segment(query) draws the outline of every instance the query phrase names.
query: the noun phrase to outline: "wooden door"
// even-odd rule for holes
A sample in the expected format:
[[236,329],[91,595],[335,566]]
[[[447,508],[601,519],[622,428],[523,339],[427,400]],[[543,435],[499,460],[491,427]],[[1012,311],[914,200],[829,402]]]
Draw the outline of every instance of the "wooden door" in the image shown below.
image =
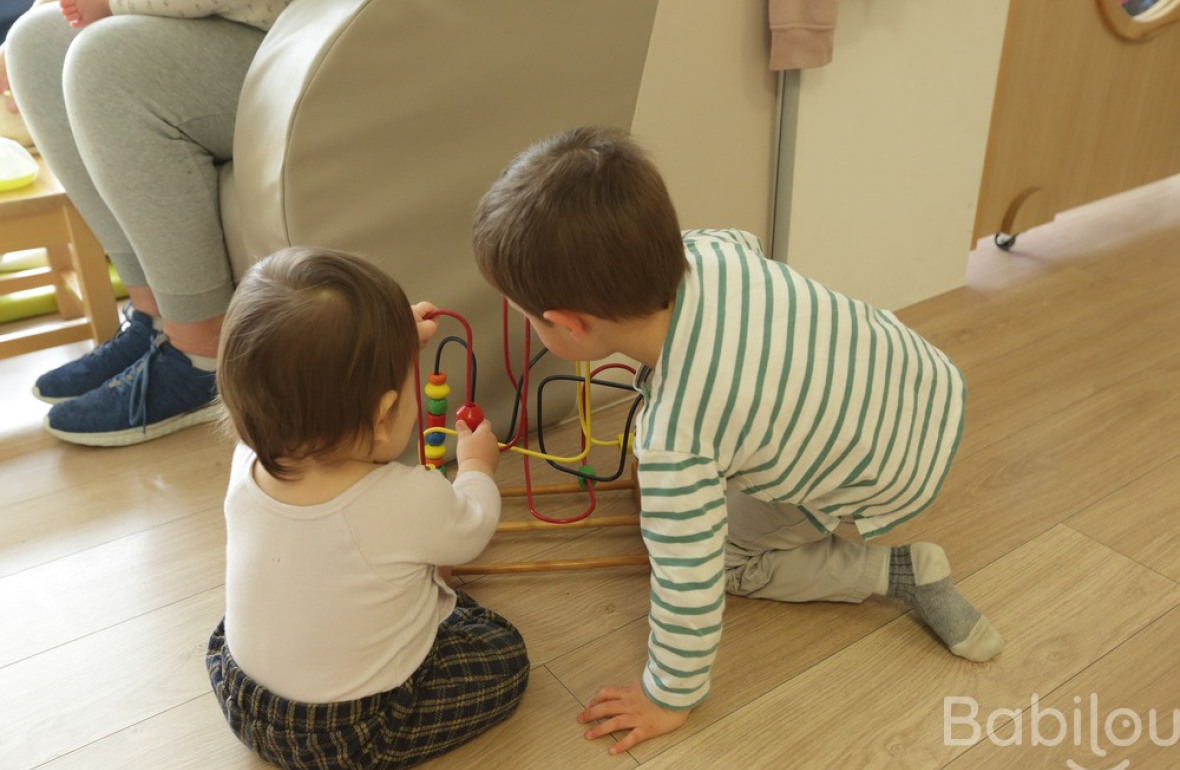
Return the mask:
[[1015,234],[1052,220],[1057,213],[1180,172],[1180,23],[1180,0],[1011,0],[975,225],[973,241],[993,233]]

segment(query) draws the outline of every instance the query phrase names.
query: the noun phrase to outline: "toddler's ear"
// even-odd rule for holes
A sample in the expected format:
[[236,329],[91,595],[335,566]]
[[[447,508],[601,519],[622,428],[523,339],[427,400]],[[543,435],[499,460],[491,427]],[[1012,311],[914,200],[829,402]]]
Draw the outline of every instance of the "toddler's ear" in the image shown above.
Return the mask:
[[390,422],[398,402],[399,394],[397,390],[388,390],[382,395],[375,414],[373,427],[374,437],[377,441],[384,441],[390,439],[388,434]]
[[551,323],[566,330],[574,340],[583,340],[588,328],[588,318],[583,314],[572,311],[555,309],[546,311],[542,314],[542,318]]

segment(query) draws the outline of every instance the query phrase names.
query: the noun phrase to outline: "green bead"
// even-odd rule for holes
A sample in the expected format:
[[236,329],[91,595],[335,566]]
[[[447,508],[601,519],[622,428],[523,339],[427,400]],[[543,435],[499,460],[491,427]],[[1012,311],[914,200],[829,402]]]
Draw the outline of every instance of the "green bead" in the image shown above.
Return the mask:
[[448,403],[446,399],[427,399],[427,410],[430,414],[437,415],[445,415],[447,412]]
[[584,491],[592,481],[585,476],[593,476],[597,475],[593,465],[585,464],[578,468],[578,484]]

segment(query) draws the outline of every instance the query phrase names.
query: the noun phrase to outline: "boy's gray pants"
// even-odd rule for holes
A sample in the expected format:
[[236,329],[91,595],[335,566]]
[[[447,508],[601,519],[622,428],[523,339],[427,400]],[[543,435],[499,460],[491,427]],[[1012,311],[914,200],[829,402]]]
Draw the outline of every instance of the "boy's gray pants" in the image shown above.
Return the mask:
[[128,286],[150,286],[165,318],[181,323],[205,320],[223,314],[234,287],[221,224],[217,166],[231,158],[237,103],[247,69],[264,35],[260,29],[218,18],[181,19],[136,15],[112,15],[78,31],[68,26],[55,2],[31,8],[13,27],[4,46],[14,95],[36,145]]
[[731,491],[727,493],[729,535],[725,561],[728,592],[740,596],[791,602],[824,601],[860,603],[872,593],[879,577],[888,564],[890,548],[834,535],[826,535],[817,530],[799,509],[791,505],[761,501],[739,492]]

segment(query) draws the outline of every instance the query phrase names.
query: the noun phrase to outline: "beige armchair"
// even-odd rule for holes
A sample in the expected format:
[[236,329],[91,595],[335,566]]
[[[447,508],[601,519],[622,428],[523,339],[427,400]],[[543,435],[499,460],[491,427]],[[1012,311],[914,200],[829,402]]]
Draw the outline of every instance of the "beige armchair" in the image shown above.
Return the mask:
[[[513,394],[503,374],[499,297],[483,283],[470,255],[470,222],[478,199],[511,157],[535,140],[577,124],[605,124],[630,127],[658,0],[294,0],[267,36],[247,78],[238,117],[234,162],[222,174],[223,217],[235,273],[240,275],[252,261],[287,245],[318,245],[360,253],[394,275],[414,301],[425,299],[463,314],[473,325],[480,368],[477,398],[500,433],[507,427]],[[538,374],[565,367],[551,360]],[[462,331],[444,320],[444,332]]]

